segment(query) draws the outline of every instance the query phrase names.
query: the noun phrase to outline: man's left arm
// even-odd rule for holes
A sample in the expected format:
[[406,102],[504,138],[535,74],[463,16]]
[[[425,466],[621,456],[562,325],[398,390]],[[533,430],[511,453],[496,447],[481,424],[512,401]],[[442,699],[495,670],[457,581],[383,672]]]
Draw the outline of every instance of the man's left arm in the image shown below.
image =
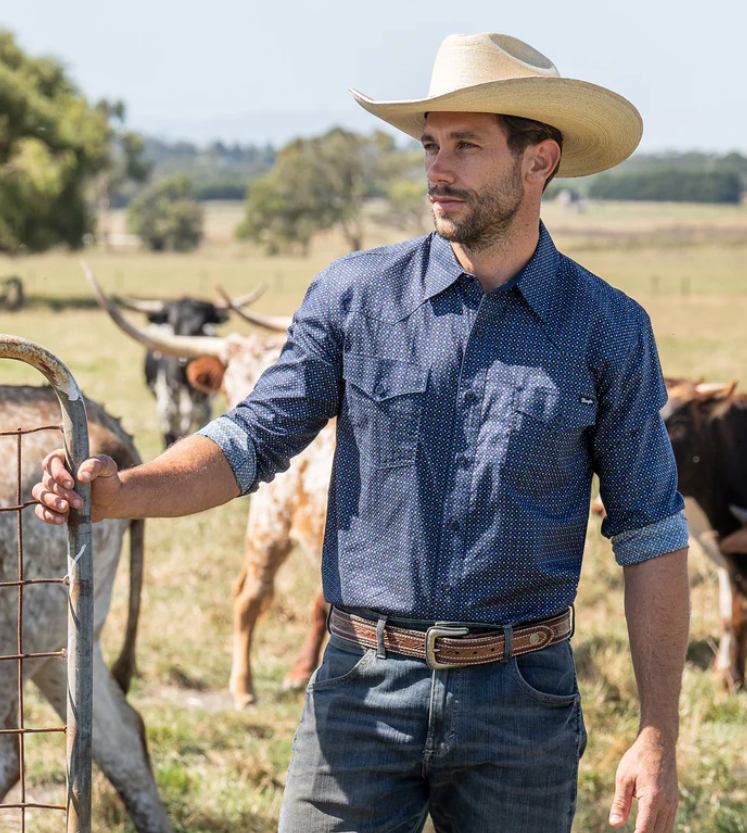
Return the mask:
[[641,704],[641,727],[636,739],[619,764],[615,797],[609,822],[618,827],[628,818],[633,797],[640,799],[636,833],[671,833],[677,802],[677,790],[675,749],[678,731],[678,701],[688,633],[687,524],[682,510],[684,503],[677,490],[677,469],[667,433],[659,412],[667,397],[648,315],[638,308],[637,328],[627,321],[628,344],[614,352],[607,350],[598,387],[599,405],[594,437],[594,469],[599,474],[601,496],[608,511],[601,530],[612,542],[617,562],[625,569],[625,605],[632,655]]
[[610,824],[618,826],[627,821],[634,796],[639,804],[635,833],[669,833],[673,828],[678,800],[676,749],[679,726],[679,695],[688,640],[689,596],[686,549],[681,549],[625,567],[625,608],[631,651],[641,706],[640,728],[636,739],[619,764],[616,776],[616,791],[610,815]]

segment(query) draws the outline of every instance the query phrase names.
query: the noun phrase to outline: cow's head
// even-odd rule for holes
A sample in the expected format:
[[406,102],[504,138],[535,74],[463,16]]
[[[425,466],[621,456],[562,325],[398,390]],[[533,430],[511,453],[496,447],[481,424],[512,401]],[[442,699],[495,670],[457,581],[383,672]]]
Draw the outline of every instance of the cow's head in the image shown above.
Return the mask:
[[230,317],[227,309],[209,302],[187,297],[173,301],[164,301],[160,310],[147,313],[148,323],[168,326],[170,331],[177,335],[191,336],[206,335],[210,336],[215,335],[215,326],[225,323]]
[[[209,337],[197,334],[172,334],[159,330],[140,328],[128,321],[114,304],[103,292],[90,268],[84,263],[83,268],[100,304],[120,329],[149,349],[164,355],[193,360],[187,370],[189,380],[193,387],[215,393],[223,383],[229,402],[236,404],[251,391],[262,372],[276,359],[285,340],[284,333],[291,321],[290,317],[266,315],[247,310],[244,306],[258,297],[257,290],[241,299],[232,300],[224,294],[226,313],[230,310],[251,323],[262,328],[263,332],[244,335],[233,334],[227,337]],[[144,311],[128,301],[121,305]],[[148,316],[159,311],[152,307],[148,311]]]
[[672,403],[668,413],[662,410],[678,469],[678,488],[681,493],[688,495],[697,494],[698,486],[705,482],[701,462],[715,459],[713,444],[714,438],[711,428],[714,421],[728,409],[736,384],[736,380],[726,384],[702,384],[690,383],[690,387],[679,386],[680,399]]

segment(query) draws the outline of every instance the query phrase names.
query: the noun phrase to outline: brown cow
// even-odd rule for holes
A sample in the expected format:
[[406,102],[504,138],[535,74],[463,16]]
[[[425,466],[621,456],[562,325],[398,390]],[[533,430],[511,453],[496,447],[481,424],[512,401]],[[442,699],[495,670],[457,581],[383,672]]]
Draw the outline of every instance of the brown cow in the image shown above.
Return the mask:
[[717,660],[717,670],[724,673],[728,683],[742,687],[745,683],[745,662],[747,658],[747,550],[744,546],[745,538],[744,526],[747,508],[747,396],[734,394],[734,384],[705,387],[697,386],[695,392],[667,414],[666,423],[678,468],[678,487],[682,494],[697,501],[710,529],[717,554],[705,549],[719,564],[722,615],[724,630]]
[[[263,484],[251,500],[246,537],[246,553],[244,567],[234,586],[234,645],[230,689],[237,707],[242,708],[256,701],[251,669],[251,645],[258,617],[271,598],[276,574],[296,543],[310,555],[315,569],[319,567],[326,514],[327,494],[334,452],[334,425],[329,425],[293,462],[289,470],[276,476],[272,482]],[[277,359],[285,339],[282,335],[232,335],[225,338],[176,336],[139,329],[130,324],[103,294],[90,269],[84,267],[101,305],[125,332],[152,350],[195,360],[187,367],[190,383],[215,391],[222,385],[230,405],[236,405],[251,391],[262,372]],[[284,679],[284,688],[297,688],[305,685],[318,663],[324,637],[327,607],[320,590],[315,597],[312,626],[294,665]],[[284,331],[290,322],[289,318],[263,315],[232,306],[235,312],[257,325],[275,332]]]

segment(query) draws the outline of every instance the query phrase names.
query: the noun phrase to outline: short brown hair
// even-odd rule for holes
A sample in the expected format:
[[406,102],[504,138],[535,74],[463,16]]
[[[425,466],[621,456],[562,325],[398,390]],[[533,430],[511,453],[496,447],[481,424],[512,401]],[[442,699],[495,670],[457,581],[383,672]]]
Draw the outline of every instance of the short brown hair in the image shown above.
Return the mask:
[[[523,154],[527,147],[538,144],[547,139],[552,139],[559,145],[562,155],[563,143],[563,136],[561,131],[545,123],[520,117],[500,114],[495,114],[499,124],[506,134],[508,145],[515,157]],[[554,177],[559,166],[560,161],[545,183],[544,189]]]

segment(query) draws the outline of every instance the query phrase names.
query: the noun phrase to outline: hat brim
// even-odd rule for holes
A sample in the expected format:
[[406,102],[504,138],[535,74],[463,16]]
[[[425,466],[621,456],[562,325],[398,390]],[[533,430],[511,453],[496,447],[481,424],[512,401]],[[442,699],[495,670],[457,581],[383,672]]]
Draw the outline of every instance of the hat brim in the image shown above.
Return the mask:
[[403,101],[375,101],[354,89],[350,90],[355,99],[363,108],[419,141],[425,126],[425,112],[484,112],[515,116],[541,121],[560,130],[563,135],[563,153],[557,175],[561,177],[578,177],[603,171],[615,166],[630,156],[639,144],[642,134],[642,119],[637,109],[625,98],[602,87],[578,80],[555,77],[524,77],[479,84],[424,99]]

